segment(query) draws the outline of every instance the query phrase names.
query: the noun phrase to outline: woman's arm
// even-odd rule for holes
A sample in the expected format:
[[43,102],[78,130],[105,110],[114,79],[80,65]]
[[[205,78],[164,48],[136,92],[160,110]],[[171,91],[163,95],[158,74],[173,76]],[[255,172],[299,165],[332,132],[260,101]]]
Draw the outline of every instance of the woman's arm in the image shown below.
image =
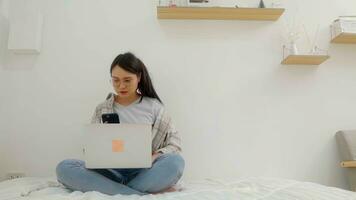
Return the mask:
[[157,129],[156,137],[158,137],[156,141],[160,142],[159,146],[159,150],[158,148],[155,152],[168,153],[178,153],[182,151],[181,146],[181,138],[179,133],[175,128],[172,121],[171,117],[168,114],[165,109],[162,109],[156,122],[155,126]]
[[93,124],[97,123],[101,123],[101,116],[99,112],[99,108],[97,106],[96,108],[93,115],[91,119],[91,123]]

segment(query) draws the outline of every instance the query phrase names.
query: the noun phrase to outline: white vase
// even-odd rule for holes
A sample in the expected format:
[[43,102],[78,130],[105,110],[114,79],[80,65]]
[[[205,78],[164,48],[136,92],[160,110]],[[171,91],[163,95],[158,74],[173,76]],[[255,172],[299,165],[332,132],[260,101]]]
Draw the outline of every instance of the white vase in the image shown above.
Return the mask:
[[295,42],[291,42],[290,45],[290,49],[289,47],[290,51],[290,54],[293,55],[298,55],[299,54],[297,46]]

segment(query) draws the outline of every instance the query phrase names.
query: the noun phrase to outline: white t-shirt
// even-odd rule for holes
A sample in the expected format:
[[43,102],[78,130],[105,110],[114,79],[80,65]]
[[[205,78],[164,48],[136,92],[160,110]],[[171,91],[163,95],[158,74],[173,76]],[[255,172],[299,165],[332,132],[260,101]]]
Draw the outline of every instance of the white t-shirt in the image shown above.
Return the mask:
[[116,102],[114,104],[114,111],[119,115],[120,123],[126,123],[145,124],[149,124],[153,125],[157,118],[162,108],[163,110],[163,106],[157,99],[148,97],[143,97],[141,102],[140,103],[141,98],[141,97],[129,105],[125,106],[122,105]]

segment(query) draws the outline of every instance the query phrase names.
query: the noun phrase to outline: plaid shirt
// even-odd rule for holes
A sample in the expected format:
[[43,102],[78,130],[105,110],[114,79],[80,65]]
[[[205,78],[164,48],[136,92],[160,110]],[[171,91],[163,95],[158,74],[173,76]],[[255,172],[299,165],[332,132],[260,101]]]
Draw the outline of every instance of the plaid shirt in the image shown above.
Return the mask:
[[[165,109],[161,109],[161,110],[156,119],[153,125],[152,132],[152,152],[171,153],[181,153],[181,140],[180,136],[178,132],[173,125],[171,117],[168,114]],[[111,92],[107,97],[105,101],[97,106],[95,110],[94,114],[91,120],[91,123],[102,123],[101,116],[106,113],[114,113],[114,100],[115,95]]]

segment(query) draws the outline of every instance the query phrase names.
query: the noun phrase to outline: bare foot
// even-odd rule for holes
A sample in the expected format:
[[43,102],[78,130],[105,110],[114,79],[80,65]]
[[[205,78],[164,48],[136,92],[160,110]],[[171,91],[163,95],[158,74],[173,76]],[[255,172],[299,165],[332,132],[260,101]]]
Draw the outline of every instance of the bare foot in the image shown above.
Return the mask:
[[171,192],[175,192],[183,190],[181,189],[177,189],[173,187],[170,187],[166,189],[156,193],[152,193],[153,195],[166,193]]

